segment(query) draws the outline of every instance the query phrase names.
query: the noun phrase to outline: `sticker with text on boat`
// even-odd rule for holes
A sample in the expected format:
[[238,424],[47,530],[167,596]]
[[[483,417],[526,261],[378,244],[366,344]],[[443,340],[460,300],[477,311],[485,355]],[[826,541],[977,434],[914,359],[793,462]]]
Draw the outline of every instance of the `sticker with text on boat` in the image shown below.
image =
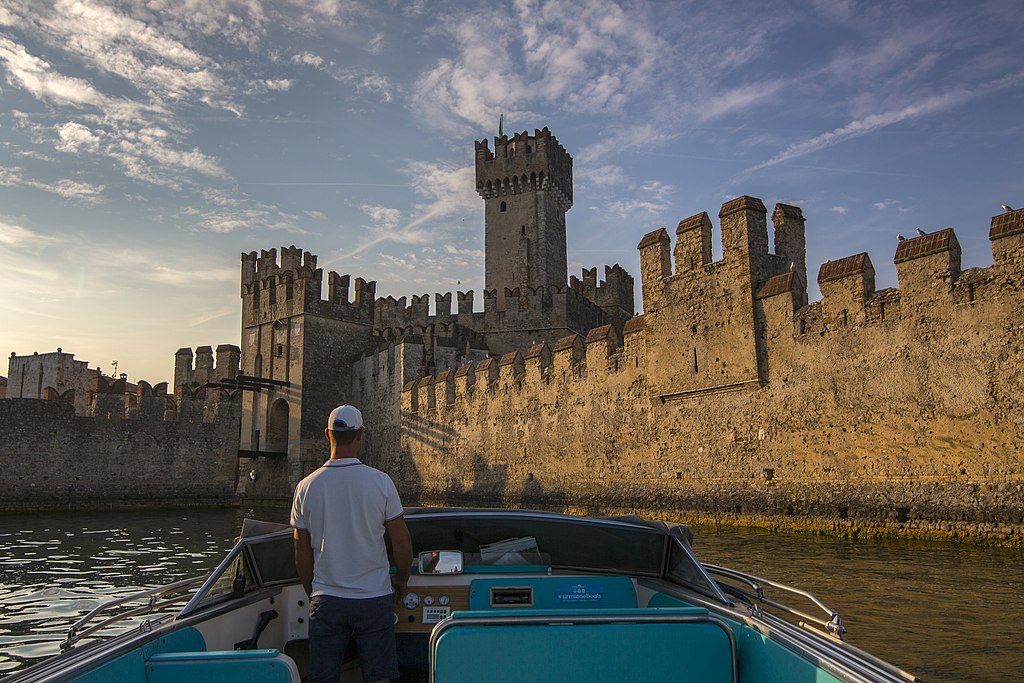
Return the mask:
[[557,584],[555,588],[555,603],[570,604],[603,602],[604,598],[604,588],[601,582],[584,581],[582,582],[569,582]]
[[424,607],[422,615],[422,623],[427,624],[435,624],[451,615],[451,607],[446,607],[434,606],[432,607]]

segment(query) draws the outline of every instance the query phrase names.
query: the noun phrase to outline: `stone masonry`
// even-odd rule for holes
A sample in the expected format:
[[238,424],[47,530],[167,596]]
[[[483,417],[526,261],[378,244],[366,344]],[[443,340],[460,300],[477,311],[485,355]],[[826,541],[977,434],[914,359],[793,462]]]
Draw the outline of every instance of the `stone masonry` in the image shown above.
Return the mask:
[[423,377],[415,375],[425,348],[415,339],[399,339],[356,366],[352,390],[374,428],[370,461],[392,473],[406,497],[430,504],[550,506],[589,511],[621,509],[716,520],[756,520],[770,525],[966,537],[1019,543],[1024,535],[1024,255],[1024,210],[1000,214],[991,223],[993,266],[962,270],[957,238],[951,228],[900,242],[895,257],[900,287],[876,291],[871,257],[864,253],[824,263],[817,274],[822,300],[807,304],[803,211],[779,203],[773,212],[775,253],[769,251],[766,208],[757,198],[741,197],[724,204],[718,214],[724,251],[721,261],[711,261],[711,219],[704,213],[680,221],[674,242],[664,229],[639,240],[644,311],[618,328],[612,324]]
[[[103,509],[133,507],[168,507],[235,504],[238,485],[238,433],[241,411],[239,392],[200,387],[201,383],[237,375],[239,349],[229,345],[218,347],[218,367],[203,362],[193,370],[191,348],[178,351],[175,377],[186,382],[169,395],[167,383],[129,385],[123,377],[114,379],[90,370],[87,411],[77,410],[76,391],[44,385],[42,397],[12,398],[0,401],[0,511],[52,509]],[[32,367],[44,369],[43,377],[57,378],[57,374],[45,375],[49,366],[67,366],[71,355],[59,353],[24,357],[68,356],[43,360]],[[206,347],[200,347],[195,354],[202,360]]]

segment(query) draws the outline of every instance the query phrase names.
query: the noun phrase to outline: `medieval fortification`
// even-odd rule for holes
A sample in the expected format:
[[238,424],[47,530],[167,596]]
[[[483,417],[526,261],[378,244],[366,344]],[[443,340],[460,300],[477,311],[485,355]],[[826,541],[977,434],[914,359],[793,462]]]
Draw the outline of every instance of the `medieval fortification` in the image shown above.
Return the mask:
[[[682,220],[671,236],[664,228],[638,237],[643,315],[634,315],[634,278],[617,265],[567,278],[565,214],[572,205],[572,159],[547,129],[476,142],[476,185],[485,207],[485,290],[434,295],[433,313],[428,295],[376,298],[374,282],[328,272],[326,290],[316,256],[293,247],[242,254],[242,346],[219,348],[215,365],[210,347],[178,351],[173,393],[143,384],[132,395],[74,410],[75,399],[53,388],[48,401],[0,401],[0,436],[27,470],[1,505],[28,498],[32,455],[55,445],[34,446],[28,429],[52,423],[62,444],[81,437],[96,461],[121,462],[129,490],[142,492],[151,480],[134,476],[138,450],[209,474],[195,489],[233,491],[248,498],[288,498],[296,481],[324,461],[323,416],[341,401],[361,406],[369,426],[363,459],[391,473],[408,503],[543,506],[595,512],[627,510],[695,519],[754,521],[770,525],[982,538],[1020,542],[1024,537],[1024,325],[1024,209],[1003,213],[990,221],[993,266],[963,270],[957,237],[951,228],[900,241],[894,257],[900,286],[876,291],[871,258],[863,253],[827,261],[816,273],[822,300],[808,303],[804,216],[798,207],[778,203],[771,212],[773,244],[769,242],[768,211],[759,198],[742,196],[725,203],[717,214],[723,258],[712,260],[712,218],[705,212]],[[50,495],[80,487],[61,474]],[[201,440],[215,444],[204,455]]]

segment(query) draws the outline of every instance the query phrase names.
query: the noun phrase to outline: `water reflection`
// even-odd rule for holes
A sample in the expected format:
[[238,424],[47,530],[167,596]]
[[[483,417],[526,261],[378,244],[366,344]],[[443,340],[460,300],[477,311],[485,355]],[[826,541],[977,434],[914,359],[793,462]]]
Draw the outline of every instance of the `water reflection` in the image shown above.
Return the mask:
[[[727,566],[808,589],[840,613],[849,631],[847,640],[930,681],[1016,681],[1024,667],[1024,642],[1017,635],[1024,581],[1020,569],[1024,551],[902,542],[870,543],[794,535],[775,535],[752,529],[700,528],[695,530],[695,551],[703,561]],[[261,509],[111,513],[0,517],[0,675],[58,652],[71,623],[102,603],[146,588],[208,573],[231,546],[244,516],[286,522],[287,507]]]
[[[281,519],[286,510],[218,510],[72,514],[0,517],[0,673],[12,671],[59,652],[59,644],[66,636],[70,624],[104,602],[157,585],[208,573],[233,543],[244,515]],[[139,619],[127,619],[125,629],[138,624]]]
[[1020,571],[1024,550],[963,547],[908,541],[869,543],[800,535],[775,535],[752,529],[695,529],[695,552],[705,562],[728,566],[809,590],[842,615],[849,642],[902,667],[928,681],[1018,681],[1024,668],[1024,646],[1018,633],[1024,577]]

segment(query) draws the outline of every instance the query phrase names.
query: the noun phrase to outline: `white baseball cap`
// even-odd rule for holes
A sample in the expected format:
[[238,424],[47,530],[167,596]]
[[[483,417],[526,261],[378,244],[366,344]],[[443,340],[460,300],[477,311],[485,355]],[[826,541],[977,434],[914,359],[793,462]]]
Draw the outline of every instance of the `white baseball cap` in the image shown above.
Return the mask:
[[362,429],[363,425],[363,421],[361,413],[358,409],[350,405],[344,405],[336,407],[330,414],[327,425],[327,429],[333,431],[354,431]]

